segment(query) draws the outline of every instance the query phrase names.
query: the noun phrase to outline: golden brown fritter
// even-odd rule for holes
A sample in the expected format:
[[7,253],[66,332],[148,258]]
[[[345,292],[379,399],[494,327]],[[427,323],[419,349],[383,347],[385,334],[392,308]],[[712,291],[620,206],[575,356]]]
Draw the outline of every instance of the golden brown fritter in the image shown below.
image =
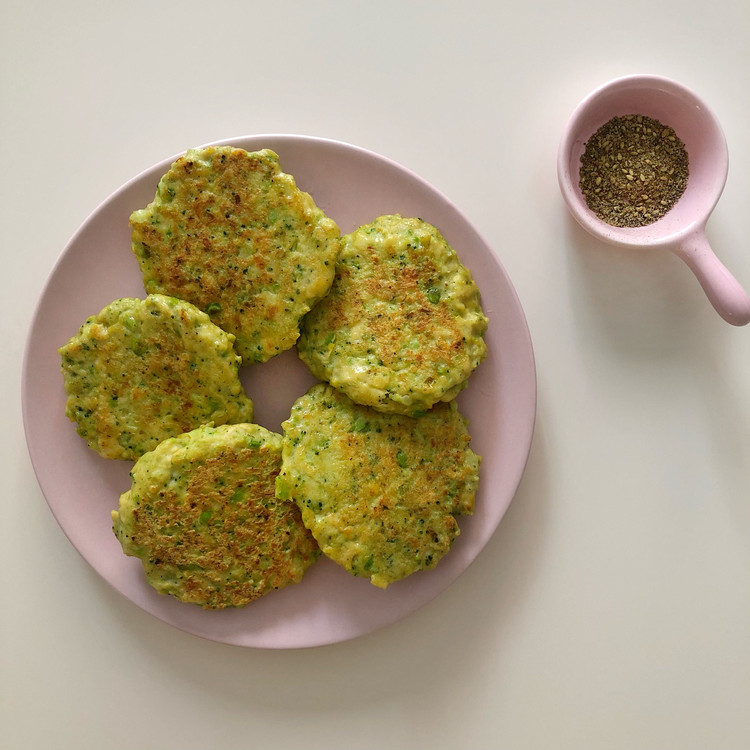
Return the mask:
[[261,362],[292,346],[299,335],[299,320],[328,290],[333,278],[334,266],[340,243],[339,227],[316,206],[310,195],[297,188],[293,177],[282,172],[278,156],[269,149],[253,152],[226,146],[192,149],[176,161],[161,179],[153,203],[131,215],[132,246],[142,272],[146,291],[170,294],[188,300],[209,314],[217,325],[236,336],[236,349],[246,362]]
[[119,510],[113,512],[113,529],[126,554],[141,558],[148,583],[158,591],[209,609],[241,607],[273,590],[301,580],[307,568],[320,555],[316,543],[301,522],[299,510],[293,503],[276,499],[274,489],[281,462],[281,436],[256,425],[242,424],[214,428],[209,425],[166,441],[140,459],[132,471],[132,488],[121,496]]
[[103,457],[117,459],[135,459],[155,447],[163,440],[209,422],[220,424],[252,421],[254,405],[244,392],[238,376],[240,360],[233,348],[234,337],[215,326],[206,314],[184,301],[162,295],[150,295],[145,299],[123,298],[113,302],[83,324],[78,334],[59,350],[67,395],[66,415],[77,424],[78,433]]
[[477,289],[470,274],[436,228],[419,219],[384,215],[343,238],[331,292],[305,317],[297,347],[300,356],[315,376],[341,390],[356,402],[386,412],[413,415],[432,407],[435,403],[452,399],[466,385],[466,380],[487,353],[483,337],[487,327]]
[[283,466],[277,482],[277,497],[294,499],[301,509],[303,522],[312,532],[323,552],[354,575],[367,577],[380,588],[417,571],[434,567],[450,548],[460,530],[455,516],[472,513],[481,459],[469,448],[470,439],[466,422],[453,403],[441,403],[419,418],[383,413],[353,403],[346,395],[321,383],[295,402],[289,419],[283,423]]

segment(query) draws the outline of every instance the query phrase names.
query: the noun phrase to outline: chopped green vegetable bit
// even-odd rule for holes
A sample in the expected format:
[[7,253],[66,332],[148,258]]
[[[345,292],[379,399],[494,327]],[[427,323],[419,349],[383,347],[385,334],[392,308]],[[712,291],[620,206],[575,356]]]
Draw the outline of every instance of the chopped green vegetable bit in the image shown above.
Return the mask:
[[352,431],[356,432],[360,432],[364,433],[369,432],[370,428],[370,423],[361,415],[357,415],[352,425]]
[[441,295],[441,291],[433,286],[426,291],[426,295],[428,299],[432,304],[436,304],[440,301]]
[[282,476],[277,476],[275,482],[275,491],[276,497],[280,500],[285,500],[289,499],[290,492],[290,488],[288,484],[280,477]]
[[205,312],[210,315],[215,314],[221,312],[221,305],[216,302],[210,302],[205,309]]
[[400,467],[405,468],[408,464],[408,458],[406,454],[401,450],[399,450],[396,455],[396,461]]

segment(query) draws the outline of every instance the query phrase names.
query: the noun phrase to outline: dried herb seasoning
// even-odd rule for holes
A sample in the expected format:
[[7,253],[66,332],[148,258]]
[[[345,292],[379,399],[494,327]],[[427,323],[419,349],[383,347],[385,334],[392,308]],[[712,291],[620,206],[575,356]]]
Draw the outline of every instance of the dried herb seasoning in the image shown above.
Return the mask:
[[663,217],[676,203],[686,188],[689,174],[689,161],[685,146],[672,128],[644,115],[632,114],[613,118],[595,132],[586,143],[581,159],[579,185],[588,206],[599,218],[611,225],[619,227],[638,227],[650,224]]

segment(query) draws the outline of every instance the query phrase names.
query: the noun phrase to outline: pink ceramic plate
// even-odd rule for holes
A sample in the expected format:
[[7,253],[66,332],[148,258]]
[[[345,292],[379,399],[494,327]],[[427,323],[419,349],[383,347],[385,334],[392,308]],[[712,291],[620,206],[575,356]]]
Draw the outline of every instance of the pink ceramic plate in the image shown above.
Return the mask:
[[[474,449],[484,457],[475,515],[461,519],[462,533],[450,553],[434,568],[380,590],[323,558],[310,569],[302,583],[271,594],[241,610],[210,612],[155,593],[145,582],[139,560],[124,556],[111,530],[110,513],[129,484],[130,463],[104,460],[87,447],[64,414],[65,398],[57,348],[75,334],[83,321],[119,296],[145,296],[137,263],[130,249],[128,216],[152,200],[158,180],[174,159],[166,160],[130,181],[93,212],[67,246],[52,273],[37,308],[28,339],[23,376],[23,409],[27,440],[34,468],[48,504],[70,541],[101,576],[126,597],[151,614],[187,632],[229,644],[270,648],[308,647],[346,640],[386,626],[415,611],[445,589],[476,557],[495,530],[512,499],[528,458],[535,416],[536,384],[532,347],[522,308],[502,265],[460,211],[439,192],[406,169],[376,154],[339,142],[308,137],[275,135],[243,137],[221,142],[253,150],[268,147],[279,153],[282,166],[346,232],[387,212],[418,216],[438,226],[471,270],[481,290],[484,307],[490,319],[487,360],[476,371],[458,403],[470,421]],[[257,422],[278,432],[294,400],[315,382],[292,349],[265,364],[243,367],[243,381],[256,406]]]

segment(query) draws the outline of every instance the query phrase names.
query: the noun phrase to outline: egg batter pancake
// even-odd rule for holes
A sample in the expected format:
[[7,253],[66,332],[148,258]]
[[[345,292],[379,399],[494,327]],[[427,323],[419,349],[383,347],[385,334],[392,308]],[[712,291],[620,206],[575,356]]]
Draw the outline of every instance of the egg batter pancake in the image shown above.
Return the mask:
[[159,182],[154,202],[131,214],[132,248],[138,260],[147,293],[166,293],[189,301],[210,315],[215,324],[236,336],[236,349],[246,362],[262,362],[292,346],[299,335],[299,320],[330,288],[341,237],[337,225],[316,206],[311,196],[298,188],[293,177],[281,171],[278,155],[269,149],[252,152],[225,146],[193,149],[175,161]]
[[381,217],[342,238],[342,247],[331,292],[305,317],[297,347],[299,355],[315,376],[340,390],[356,402],[385,412],[415,415],[440,402],[454,398],[486,354],[484,337],[488,322],[481,309],[479,293],[470,273],[435,227],[419,219],[393,215]]
[[293,499],[300,508],[305,526],[310,530],[324,553],[355,576],[367,577],[375,586],[384,587],[417,571],[432,568],[448,552],[460,531],[456,516],[472,513],[479,475],[480,459],[469,447],[470,440],[466,422],[454,403],[441,403],[419,418],[382,413],[356,403],[330,386],[320,383],[295,402],[289,419],[283,423],[283,465],[277,481],[277,497]]

